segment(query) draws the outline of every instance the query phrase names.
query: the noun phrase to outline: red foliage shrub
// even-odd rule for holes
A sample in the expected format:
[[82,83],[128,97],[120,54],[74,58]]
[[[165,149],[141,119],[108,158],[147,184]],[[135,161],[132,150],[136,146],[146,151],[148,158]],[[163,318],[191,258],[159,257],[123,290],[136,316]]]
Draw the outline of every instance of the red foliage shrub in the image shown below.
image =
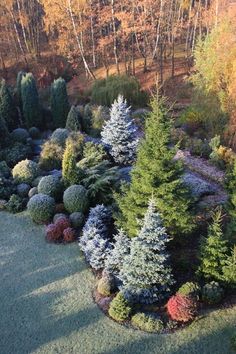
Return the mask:
[[70,227],[71,226],[70,223],[69,219],[68,219],[64,217],[60,217],[55,221],[55,225],[57,226],[61,233],[62,234],[64,230]]
[[171,297],[168,302],[167,305],[167,309],[170,316],[172,320],[183,322],[187,322],[191,320],[195,317],[197,310],[197,303],[194,299],[187,296],[176,294],[176,295]]
[[46,228],[46,239],[51,242],[53,241],[57,241],[61,238],[62,234],[61,230],[54,224],[49,224]]
[[74,229],[69,227],[70,228],[66,228],[63,232],[63,238],[66,243],[69,243],[75,241],[76,237],[76,233]]

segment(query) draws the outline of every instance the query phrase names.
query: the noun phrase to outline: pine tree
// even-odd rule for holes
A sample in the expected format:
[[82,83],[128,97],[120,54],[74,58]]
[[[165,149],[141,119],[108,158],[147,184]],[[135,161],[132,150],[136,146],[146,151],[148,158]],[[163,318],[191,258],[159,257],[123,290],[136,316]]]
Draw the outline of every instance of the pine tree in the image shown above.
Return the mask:
[[226,259],[226,263],[224,267],[223,266],[223,271],[224,281],[230,285],[228,286],[235,287],[236,287],[236,247],[235,245],[230,256]]
[[[87,260],[89,263],[92,256],[92,252],[95,251],[96,243],[94,245],[93,240],[104,239],[102,240],[109,241],[109,232],[111,221],[111,211],[103,205],[98,205],[95,207],[90,209],[89,215],[87,221],[84,226],[82,235],[80,239],[79,244],[81,249],[84,253]],[[108,243],[104,243],[100,242],[101,249],[105,244],[108,248]],[[98,256],[97,252],[94,259]]]
[[82,134],[76,134],[76,138],[75,139],[75,134],[73,135],[67,139],[66,143],[66,147],[65,151],[63,155],[62,166],[62,173],[63,181],[66,187],[67,187],[74,184],[80,184],[81,181],[84,176],[84,174],[81,168],[77,167],[77,159],[82,157],[82,155],[84,139]]
[[53,118],[54,124],[56,128],[64,128],[66,124],[67,115],[68,115],[70,109],[69,106],[66,84],[65,80],[61,78],[58,78],[58,79],[54,81],[51,87],[51,107]]
[[124,259],[124,257],[128,255],[130,251],[130,240],[124,232],[123,230],[119,230],[117,234],[113,237],[115,242],[111,245],[112,247],[107,256],[107,258],[105,264],[105,269],[108,273],[112,273],[113,275],[118,276],[122,267]]
[[156,211],[153,200],[150,200],[142,228],[138,236],[132,239],[130,251],[130,255],[126,256],[119,277],[123,284],[121,289],[127,299],[133,302],[146,303],[153,303],[164,298],[170,290],[170,286],[174,283],[171,268],[169,264],[169,256],[165,245],[171,240],[162,224],[162,223],[159,213]]
[[197,273],[207,279],[219,281],[223,280],[223,268],[226,264],[227,254],[228,250],[227,243],[224,237],[221,226],[222,222],[222,213],[220,209],[213,214],[212,221],[208,228],[208,233],[207,237],[202,238],[200,248],[200,265]]
[[23,113],[26,124],[28,128],[35,126],[37,127],[40,126],[41,122],[41,113],[39,101],[38,93],[36,85],[36,82],[32,74],[33,73],[27,73],[26,75],[22,77],[21,84],[21,92],[23,109]]
[[80,114],[77,110],[75,106],[71,106],[71,108],[68,114],[66,124],[66,129],[70,130],[71,131],[81,131],[81,122],[82,118]]
[[162,102],[152,101],[152,111],[147,118],[146,122],[145,137],[138,150],[137,161],[131,173],[131,184],[125,187],[122,194],[117,196],[117,202],[121,212],[118,217],[118,226],[122,227],[131,237],[136,235],[139,228],[139,224],[145,213],[148,204],[148,200],[153,196],[157,203],[163,219],[164,225],[172,235],[186,234],[192,231],[194,226],[192,217],[190,215],[190,202],[189,193],[183,185],[181,178],[183,173],[183,169],[180,161],[173,160],[177,150],[171,147],[171,132],[172,122],[168,118]]
[[18,114],[16,106],[13,98],[6,84],[6,80],[2,80],[0,88],[0,114],[5,121],[7,125],[7,126],[10,131],[16,128],[18,124]]
[[90,264],[92,268],[98,270],[103,269],[105,265],[105,261],[107,257],[110,246],[110,244],[108,240],[103,238],[101,235],[96,232],[96,229],[92,229],[91,232],[91,239],[87,244],[87,257],[86,257]]
[[123,98],[123,96],[119,95],[117,100],[113,102],[110,112],[110,120],[107,121],[101,133],[103,143],[109,147],[111,156],[113,157],[115,162],[122,165],[127,165],[132,163],[136,155],[136,152],[138,141],[136,133],[136,128],[130,116],[130,107],[127,107],[127,102]]

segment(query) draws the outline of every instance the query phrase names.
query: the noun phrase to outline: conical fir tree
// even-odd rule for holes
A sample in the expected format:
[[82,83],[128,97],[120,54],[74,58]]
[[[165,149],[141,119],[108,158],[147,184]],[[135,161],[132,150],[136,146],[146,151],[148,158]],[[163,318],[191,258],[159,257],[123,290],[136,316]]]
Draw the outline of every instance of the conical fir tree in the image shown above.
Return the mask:
[[21,82],[24,75],[25,77],[26,73],[24,71],[20,71],[20,73],[19,71],[17,75],[16,86],[16,91],[18,104],[21,109],[22,109],[22,103],[21,86]]
[[9,90],[6,84],[6,80],[2,80],[0,88],[0,113],[1,117],[6,121],[7,126],[10,131],[17,127],[18,123],[18,114],[16,106],[10,91]]
[[68,114],[66,124],[66,129],[70,130],[71,131],[81,131],[81,122],[82,118],[80,114],[77,110],[75,106],[72,106]]
[[110,250],[105,262],[105,270],[109,273],[114,274],[112,275],[118,276],[122,267],[124,261],[124,257],[128,255],[130,251],[130,238],[125,234],[123,230],[119,230],[117,234],[114,237],[114,239],[113,248]]
[[128,300],[137,303],[154,303],[164,298],[170,290],[170,286],[174,283],[171,268],[169,264],[169,255],[166,249],[167,242],[169,242],[170,238],[167,234],[165,229],[162,225],[162,222],[159,213],[156,211],[153,200],[151,200],[146,213],[143,226],[138,236],[132,239],[131,244],[130,255],[126,256],[119,277],[123,284],[121,289],[127,299]]
[[226,263],[224,267],[223,268],[224,281],[231,287],[236,287],[236,244],[232,250],[232,254],[226,259]]
[[227,226],[226,234],[229,241],[232,244],[236,243],[236,191],[236,161],[233,166],[228,170],[226,182],[226,187],[228,191],[229,197],[227,205],[227,210],[230,217],[230,220]]
[[198,270],[198,274],[206,279],[219,281],[224,280],[223,272],[223,268],[226,264],[228,248],[227,243],[224,237],[221,226],[222,220],[222,214],[221,210],[217,210],[213,216],[213,222],[209,226],[208,230],[208,234],[206,238],[202,238],[201,242],[200,251],[200,265]]
[[39,101],[38,93],[35,80],[32,74],[33,73],[27,73],[26,75],[22,77],[21,84],[21,93],[23,109],[23,113],[26,124],[28,128],[35,126],[37,127],[40,126],[41,122],[41,111]]
[[58,78],[58,79],[54,81],[51,87],[51,108],[53,117],[53,121],[56,128],[64,128],[66,124],[67,115],[68,115],[70,109],[69,106],[66,84],[65,80],[61,78]]
[[121,212],[118,217],[118,225],[126,230],[129,236],[136,236],[142,219],[145,213],[149,200],[153,194],[163,219],[164,225],[172,235],[185,234],[192,231],[194,226],[192,218],[190,214],[190,198],[188,193],[181,180],[183,169],[180,161],[173,160],[177,150],[171,147],[171,131],[172,123],[168,117],[162,103],[155,100],[152,103],[152,111],[146,121],[145,137],[138,150],[137,162],[134,166],[131,176],[131,184],[123,190],[122,194],[117,196],[117,202]]
[[123,99],[123,96],[119,95],[117,100],[113,102],[110,112],[110,119],[106,123],[101,133],[103,143],[105,143],[110,149],[110,153],[113,158],[115,162],[121,165],[127,165],[132,163],[136,155],[136,152],[138,141],[136,133],[136,128],[130,116],[130,109],[127,105],[127,101]]

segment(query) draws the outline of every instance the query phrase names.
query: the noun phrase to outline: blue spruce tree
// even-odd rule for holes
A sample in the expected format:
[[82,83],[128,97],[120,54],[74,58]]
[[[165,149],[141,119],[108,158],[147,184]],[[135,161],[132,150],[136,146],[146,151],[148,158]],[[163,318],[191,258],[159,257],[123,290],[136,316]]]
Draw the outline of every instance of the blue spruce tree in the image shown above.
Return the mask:
[[123,96],[119,95],[117,100],[113,102],[110,112],[110,118],[105,125],[101,133],[103,143],[110,149],[110,153],[113,158],[115,162],[121,165],[128,165],[132,163],[136,155],[136,151],[138,142],[136,131],[137,132],[136,128],[130,116],[130,107],[127,106],[126,100],[124,100]]
[[137,303],[153,303],[162,299],[167,295],[170,290],[170,287],[174,282],[171,268],[169,264],[169,255],[166,249],[166,245],[170,240],[162,223],[159,213],[156,210],[152,199],[149,203],[148,209],[145,216],[143,226],[138,236],[131,240],[131,244],[130,255],[126,256],[119,277],[122,282],[121,289],[127,300]]

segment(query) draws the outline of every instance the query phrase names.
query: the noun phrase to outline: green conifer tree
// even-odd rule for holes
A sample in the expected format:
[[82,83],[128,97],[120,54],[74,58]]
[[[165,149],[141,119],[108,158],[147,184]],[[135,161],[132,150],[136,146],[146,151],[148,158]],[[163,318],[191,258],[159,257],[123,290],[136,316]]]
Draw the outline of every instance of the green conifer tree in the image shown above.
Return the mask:
[[8,88],[5,80],[2,80],[0,88],[0,114],[5,121],[7,125],[7,126],[10,131],[16,128],[18,124],[18,114],[16,106],[13,98],[9,89]]
[[236,245],[235,245],[230,256],[226,259],[226,263],[224,267],[223,268],[223,273],[225,282],[231,287],[236,287]]
[[23,110],[23,114],[25,121],[26,124],[28,128],[36,126],[37,127],[39,127],[41,123],[42,119],[40,106],[39,102],[38,91],[36,86],[36,82],[34,78],[32,73],[27,73],[26,75],[22,77],[21,84],[21,93]]
[[79,184],[83,177],[84,177],[83,170],[78,167],[77,166],[77,161],[80,156],[81,159],[82,155],[84,139],[82,134],[75,134],[71,136],[73,137],[69,137],[66,142],[66,148],[63,156],[62,167],[62,173],[63,181],[66,187],[71,186],[69,185]]
[[129,236],[136,236],[139,226],[139,221],[143,218],[150,198],[153,195],[158,205],[165,226],[170,234],[174,235],[185,234],[192,231],[194,226],[192,218],[190,214],[190,201],[189,194],[181,180],[183,169],[180,161],[173,160],[177,150],[171,147],[171,131],[172,123],[168,117],[164,108],[162,102],[156,100],[151,103],[152,111],[147,118],[146,123],[145,137],[138,150],[137,161],[132,171],[131,178],[131,184],[123,190],[122,194],[117,196],[117,202],[121,212],[118,216],[118,225],[128,232]]
[[23,76],[25,76],[26,73],[23,71],[19,71],[21,72],[18,72],[17,76],[16,85],[16,89],[17,101],[20,108],[22,109],[22,102],[21,87],[21,83]]
[[81,131],[81,122],[82,118],[80,114],[77,110],[75,106],[71,106],[71,108],[68,114],[66,124],[66,129],[68,129],[70,131]]
[[127,299],[132,302],[147,303],[153,303],[164,298],[170,290],[170,287],[174,282],[171,268],[169,264],[169,255],[166,249],[167,242],[169,242],[170,238],[167,234],[165,229],[162,225],[162,222],[159,214],[156,210],[153,199],[151,200],[144,218],[144,223],[139,235],[131,240],[130,251],[130,255],[127,255],[124,259],[119,276],[123,284],[121,289]]
[[203,237],[201,241],[200,250],[200,265],[198,269],[198,275],[202,276],[206,279],[220,281],[224,280],[223,272],[223,268],[226,264],[228,248],[227,243],[224,237],[221,226],[222,222],[222,212],[220,208],[213,214],[212,218],[212,222],[208,228],[208,233],[207,237]]
[[1,116],[0,114],[0,146],[2,149],[5,145],[6,146],[7,141],[9,136],[9,134],[5,121]]
[[56,128],[64,128],[66,124],[67,115],[68,115],[70,109],[69,104],[67,92],[66,83],[64,79],[62,78],[58,78],[58,79],[54,81],[51,87],[51,108],[53,117],[53,121]]
[[227,171],[226,187],[228,191],[229,197],[227,205],[227,210],[230,217],[230,220],[227,226],[226,233],[228,239],[231,244],[235,244],[236,242],[236,161],[233,166],[229,168],[228,173]]

